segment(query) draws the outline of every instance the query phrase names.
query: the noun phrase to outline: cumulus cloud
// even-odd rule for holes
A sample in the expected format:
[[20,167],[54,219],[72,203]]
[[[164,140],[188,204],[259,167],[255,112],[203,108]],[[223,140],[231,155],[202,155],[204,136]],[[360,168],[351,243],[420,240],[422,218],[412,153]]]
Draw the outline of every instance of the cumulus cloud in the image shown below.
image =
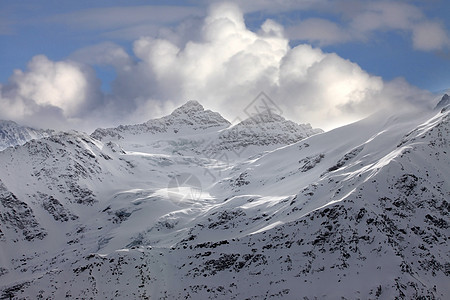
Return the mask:
[[[39,120],[53,112],[57,117],[56,123],[65,121],[72,125],[81,119],[93,129],[97,126],[110,126],[126,123],[138,123],[170,112],[175,107],[195,98],[207,107],[222,112],[230,121],[246,117],[244,110],[262,90],[281,108],[285,117],[300,122],[310,122],[314,125],[327,129],[364,117],[382,106],[388,106],[394,98],[396,102],[407,103],[408,98],[394,92],[397,85],[405,90],[418,92],[402,81],[386,83],[379,77],[367,73],[355,63],[305,44],[291,48],[283,26],[272,20],[266,20],[256,32],[246,28],[243,12],[234,4],[221,3],[212,6],[198,31],[190,34],[194,39],[176,36],[185,34],[185,30],[173,31],[165,37],[142,37],[134,42],[132,55],[116,44],[104,43],[79,50],[66,61],[54,62],[43,56],[37,56],[30,63],[27,71],[16,71],[6,86],[0,86],[0,118]],[[114,67],[117,76],[111,84],[111,93],[101,95],[99,79],[94,78],[91,65],[109,65]]]
[[95,85],[99,81],[95,78],[95,74],[89,68],[70,61],[62,61],[56,62],[49,60],[46,56],[38,55],[29,62],[27,71],[16,70],[10,79],[7,85],[1,86],[0,103],[0,118],[18,120],[30,124],[31,119],[39,123],[39,116],[43,118],[40,121],[49,121],[47,116],[52,115],[56,124],[64,123],[64,121],[82,116],[89,107],[92,100],[97,99],[99,96],[95,89]]
[[73,116],[79,110],[86,98],[86,92],[88,83],[85,76],[81,70],[74,65],[68,62],[53,62],[49,60],[44,56],[35,56],[28,65],[29,71],[25,72],[18,70],[14,73],[12,80],[17,86],[18,96],[27,99],[32,99],[39,105],[51,105],[62,109],[67,116]]
[[[181,104],[188,99],[197,99],[209,107],[222,112],[230,119],[244,117],[241,113],[260,91],[264,91],[272,97],[284,111],[289,112],[286,116],[299,121],[307,121],[327,128],[340,122],[346,122],[357,119],[368,112],[370,96],[380,91],[384,85],[381,79],[368,74],[357,65],[334,54],[327,54],[308,45],[300,45],[294,48],[290,48],[282,26],[271,20],[267,20],[256,33],[246,29],[243,14],[236,5],[228,4],[220,4],[212,7],[201,30],[202,38],[199,42],[191,41],[180,47],[167,40],[148,37],[137,40],[134,44],[134,53],[140,59],[139,63],[131,67],[130,71],[119,75],[114,85],[117,93],[127,92],[127,98],[143,101],[146,97],[176,104]],[[141,91],[134,95],[128,91]]]
[[153,92],[157,91],[159,99],[164,99],[179,104],[188,99],[198,99],[207,106],[222,112],[229,118],[244,117],[241,113],[260,91],[264,91],[272,97],[289,117],[298,121],[307,121],[328,128],[333,124],[354,120],[366,113],[370,96],[380,91],[383,86],[382,80],[366,73],[357,65],[334,54],[327,54],[308,45],[300,45],[292,49],[289,45],[289,40],[284,36],[283,27],[272,20],[267,20],[256,34],[246,28],[242,13],[237,6],[229,4],[220,4],[213,7],[205,20],[202,30],[203,39],[199,42],[188,42],[182,49],[167,40],[146,37],[137,40],[134,45],[134,52],[141,61],[134,69],[133,74],[146,77],[142,70],[150,71],[147,77],[151,77]]

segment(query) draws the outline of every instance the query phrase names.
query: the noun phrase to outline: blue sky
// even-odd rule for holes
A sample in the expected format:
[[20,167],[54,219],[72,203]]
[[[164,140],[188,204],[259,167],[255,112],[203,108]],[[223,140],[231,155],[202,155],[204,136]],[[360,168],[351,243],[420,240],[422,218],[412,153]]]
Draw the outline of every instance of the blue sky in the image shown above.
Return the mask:
[[[450,87],[450,18],[444,14],[450,11],[450,5],[445,0],[417,1],[331,1],[327,0],[271,1],[235,1],[230,4],[201,1],[112,1],[0,0],[0,118],[8,118],[42,127],[66,126],[90,130],[96,126],[108,126],[118,122],[140,121],[163,114],[192,97],[214,109],[225,108],[225,114],[231,119],[239,114],[227,109],[238,94],[249,98],[265,87],[285,107],[297,107],[297,113],[287,117],[317,123],[329,128],[366,115],[375,99],[394,97],[394,86],[425,97],[426,91],[437,92]],[[316,83],[321,78],[326,89],[337,81],[332,78],[347,78],[350,89],[339,87],[335,102],[325,100],[334,90],[318,95],[324,88]],[[222,20],[228,19],[235,25],[233,35],[249,38],[237,40],[211,38],[208,34],[219,35],[230,25]],[[283,63],[290,60],[304,68],[309,77],[299,77],[298,70],[289,70]],[[294,89],[294,78],[280,82],[279,77],[285,78],[287,73],[295,74],[301,90]],[[196,53],[193,49],[206,52],[217,51],[218,61]],[[226,80],[229,90],[216,85],[218,80]],[[236,47],[235,52],[220,51],[230,46],[231,41]],[[231,67],[236,57],[242,57],[239,66]],[[159,58],[154,58],[156,51],[169,51]],[[201,61],[198,74],[192,66]],[[236,81],[234,74],[241,74],[242,81]],[[321,117],[335,120],[328,125]],[[251,60],[255,62],[257,72],[250,67]],[[249,39],[254,39],[253,47],[245,42]],[[333,107],[327,110],[316,109],[323,106]],[[270,46],[270,51],[265,48],[264,43]]]

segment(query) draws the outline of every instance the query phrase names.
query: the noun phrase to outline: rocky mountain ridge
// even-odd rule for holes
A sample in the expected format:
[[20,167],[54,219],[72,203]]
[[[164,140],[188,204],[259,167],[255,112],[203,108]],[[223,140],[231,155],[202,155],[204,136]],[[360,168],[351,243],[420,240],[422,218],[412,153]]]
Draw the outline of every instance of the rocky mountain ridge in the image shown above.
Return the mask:
[[196,101],[192,100],[174,110],[170,115],[158,119],[150,120],[144,123],[135,125],[121,125],[116,128],[96,129],[91,136],[99,140],[112,139],[119,140],[124,138],[123,135],[157,134],[160,133],[177,133],[181,130],[188,128],[194,130],[203,130],[211,128],[224,128],[229,126],[230,122],[223,118],[220,114],[204,109],[202,105]]
[[319,129],[313,129],[310,124],[297,124],[269,111],[265,111],[241,121],[237,124],[233,125],[216,112],[205,110],[201,104],[191,100],[177,109],[170,115],[141,124],[136,125],[120,126],[116,128],[98,129],[93,132],[91,137],[103,141],[111,141],[119,143],[127,150],[139,150],[143,143],[138,141],[145,139],[146,151],[154,152],[162,148],[165,154],[198,155],[203,153],[209,156],[220,155],[221,151],[230,151],[236,156],[240,156],[244,150],[251,146],[257,146],[255,150],[243,155],[247,156],[262,151],[261,147],[267,150],[299,141],[309,136],[324,132]]
[[0,151],[4,149],[9,147],[13,147],[17,145],[22,145],[29,141],[33,139],[37,139],[50,136],[55,132],[51,130],[43,130],[31,128],[32,127],[21,126],[14,122],[10,121],[0,120]]

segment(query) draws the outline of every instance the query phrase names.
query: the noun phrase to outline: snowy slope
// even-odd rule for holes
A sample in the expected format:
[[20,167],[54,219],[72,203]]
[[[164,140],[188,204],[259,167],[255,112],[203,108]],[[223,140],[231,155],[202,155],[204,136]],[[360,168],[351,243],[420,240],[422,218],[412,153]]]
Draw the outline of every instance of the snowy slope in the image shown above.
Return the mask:
[[54,132],[51,130],[42,130],[36,129],[29,127],[21,126],[16,123],[12,121],[8,121],[0,120],[0,151],[6,148],[11,147],[18,145],[22,145],[28,141],[33,139],[37,139],[50,136]]
[[[449,146],[450,117],[448,108],[426,112],[410,112],[394,115],[379,113],[359,122],[324,133],[305,137],[299,126],[276,115],[265,115],[231,126],[217,115],[191,102],[174,116],[164,119],[165,132],[142,125],[97,131],[91,137],[77,132],[56,135],[0,152],[0,298],[19,297],[119,299],[201,299],[328,298],[366,299],[419,298],[444,299],[450,294],[448,236],[450,185],[448,178],[450,173]],[[188,146],[161,150],[154,145],[173,139]],[[215,156],[196,154],[199,145],[212,144]],[[242,154],[229,159],[242,148],[261,152],[249,157]],[[211,122],[204,119],[205,113],[214,115]]]

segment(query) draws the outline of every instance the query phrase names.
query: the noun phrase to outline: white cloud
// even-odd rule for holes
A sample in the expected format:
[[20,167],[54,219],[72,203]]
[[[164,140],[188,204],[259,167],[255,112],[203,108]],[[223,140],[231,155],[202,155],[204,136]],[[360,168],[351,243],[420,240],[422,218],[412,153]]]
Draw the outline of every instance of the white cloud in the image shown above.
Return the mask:
[[[256,33],[246,27],[242,11],[235,4],[213,4],[199,31],[190,33],[195,39],[186,41],[184,29],[171,31],[166,38],[142,37],[135,41],[133,46],[134,58],[117,44],[105,43],[79,50],[67,61],[53,62],[43,56],[37,56],[30,63],[27,71],[17,71],[6,86],[0,86],[0,117],[14,119],[32,118],[36,122],[46,122],[39,116],[47,116],[54,112],[57,117],[53,124],[66,122],[80,126],[79,119],[83,118],[84,124],[90,128],[140,122],[171,112],[174,107],[192,99],[198,100],[208,108],[219,111],[232,121],[236,117],[245,118],[244,109],[263,90],[281,107],[287,118],[300,122],[310,122],[314,125],[327,129],[361,118],[390,103],[394,97],[403,104],[410,100],[395,93],[395,85],[405,90],[418,92],[403,82],[384,83],[381,78],[368,74],[357,65],[334,54],[326,53],[317,48],[304,44],[291,48],[281,25],[272,20],[267,20]],[[92,69],[86,65],[110,65],[114,67],[117,75],[111,86],[111,95],[100,95],[99,82],[92,75]]]
[[374,1],[368,3],[359,14],[352,18],[351,27],[361,32],[368,32],[376,30],[383,30],[396,29],[409,30],[414,23],[419,21],[424,18],[422,12],[416,7],[407,3],[391,2],[378,2]]
[[205,9],[196,6],[168,5],[141,5],[137,6],[122,6],[93,8],[55,15],[46,18],[42,21],[52,24],[61,24],[70,28],[76,31],[86,31],[90,33],[95,32],[100,38],[105,39],[133,41],[143,36],[159,36],[166,38],[174,37],[174,33],[183,33],[183,35],[177,35],[177,39],[183,41],[187,38],[192,37],[190,34],[194,26],[198,25],[198,21],[204,17]]
[[287,30],[288,34],[291,39],[306,41],[319,45],[324,45],[337,44],[350,41],[369,41],[377,32],[384,31],[395,31],[407,33],[412,36],[412,44],[415,49],[423,51],[434,51],[449,47],[450,43],[449,35],[443,25],[434,21],[429,20],[425,14],[417,7],[412,4],[404,2],[386,1],[337,1],[328,5],[324,5],[314,6],[318,10],[322,10],[336,15],[341,18],[340,22],[332,22],[328,20],[319,18],[311,18],[303,20],[296,24],[290,26]]
[[[328,6],[330,5],[329,0],[254,0],[250,1],[246,0],[232,0],[229,1],[237,5],[241,8],[244,13],[260,12],[262,11],[268,13],[276,13],[288,11],[299,10]],[[212,2],[223,2],[223,0],[202,1],[209,4]]]
[[119,69],[128,66],[132,63],[132,59],[130,57],[123,48],[113,43],[109,42],[106,42],[95,45],[86,47],[81,49],[77,51],[71,55],[71,59],[85,64],[92,65],[110,65],[115,67]]
[[[198,42],[189,42],[181,48],[167,40],[147,37],[137,40],[134,45],[135,55],[142,61],[133,67],[133,71],[127,76],[136,89],[144,92],[140,94],[139,101],[145,96],[180,104],[189,99],[197,99],[208,107],[223,112],[230,120],[237,116],[244,117],[242,111],[260,91],[266,91],[285,111],[290,112],[287,116],[298,121],[308,121],[323,127],[330,127],[330,123],[337,124],[343,117],[347,121],[356,119],[367,113],[367,103],[369,96],[380,91],[383,85],[380,78],[371,76],[356,65],[333,54],[327,54],[308,45],[300,45],[292,49],[288,46],[289,40],[284,37],[282,26],[273,21],[269,20],[264,23],[258,33],[252,32],[246,28],[242,12],[233,4],[220,4],[213,7],[205,20],[202,30],[202,40]],[[132,90],[123,86],[125,81],[120,80],[121,90]],[[136,83],[140,81],[144,86],[136,88]]]
[[95,8],[57,15],[48,18],[48,22],[61,23],[78,28],[111,30],[120,28],[124,28],[141,24],[169,24],[180,21],[190,16],[203,16],[203,10],[196,7],[180,6],[146,5],[140,6],[133,6],[113,7]]
[[347,41],[352,39],[351,34],[337,24],[328,20],[316,18],[310,18],[305,20],[294,26],[289,27],[287,32],[290,39],[299,40],[305,40],[322,46],[326,45],[343,43]]
[[356,120],[372,112],[377,104],[371,102],[371,98],[382,91],[383,85],[381,78],[369,75],[357,65],[334,54],[327,54],[308,45],[300,45],[290,51],[281,66],[281,78],[278,98],[286,100],[285,105],[288,117],[299,121],[304,120],[327,129]]
[[441,24],[437,23],[430,22],[426,22],[414,26],[412,34],[413,36],[413,46],[417,49],[425,51],[440,50],[443,48],[450,46],[450,38],[445,31]]
[[[47,121],[54,124],[57,119],[59,123],[82,116],[90,107],[92,101],[96,101],[101,98],[97,91],[98,81],[90,69],[77,63],[70,61],[63,61],[55,62],[42,55],[37,55],[29,62],[27,71],[15,70],[7,85],[0,87],[0,118],[18,120],[27,123],[31,120],[47,123]],[[48,115],[53,115],[55,120],[49,120]]]
[[86,100],[88,95],[88,80],[86,74],[75,64],[68,62],[52,62],[46,57],[41,55],[33,58],[28,65],[28,72],[23,72],[17,69],[11,79],[13,83],[17,86],[17,96],[26,99],[31,99],[38,105],[44,106],[49,105],[60,108],[66,116],[73,116],[77,114]]

